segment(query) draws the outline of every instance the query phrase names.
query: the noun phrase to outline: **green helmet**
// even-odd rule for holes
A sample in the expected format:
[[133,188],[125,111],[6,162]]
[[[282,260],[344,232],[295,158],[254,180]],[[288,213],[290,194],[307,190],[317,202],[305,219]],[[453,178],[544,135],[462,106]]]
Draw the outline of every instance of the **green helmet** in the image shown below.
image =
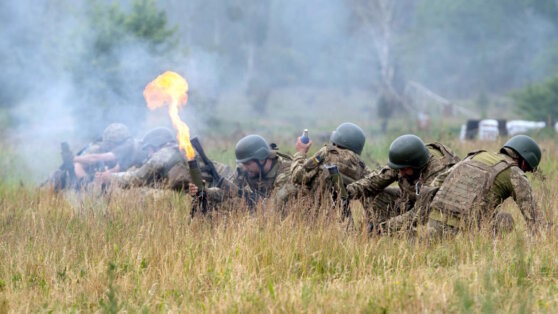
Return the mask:
[[127,140],[130,136],[129,130],[127,126],[123,124],[119,123],[113,123],[107,126],[103,132],[102,139],[104,145],[110,146],[114,146],[119,144]]
[[393,169],[412,168],[419,169],[425,166],[429,160],[430,154],[423,141],[417,136],[410,134],[403,135],[395,139],[392,143],[389,150],[389,155],[388,166]]
[[168,143],[174,142],[176,141],[173,133],[170,129],[163,127],[158,127],[147,132],[142,141],[142,148],[145,149],[151,146],[155,148],[158,148]]
[[541,150],[539,146],[531,137],[524,135],[516,135],[507,141],[503,147],[506,147],[512,149],[524,159],[532,169],[536,169],[541,159],[542,154]]
[[361,154],[364,146],[365,140],[365,135],[363,131],[360,127],[355,124],[346,122],[348,123],[343,123],[337,127],[335,131],[332,132],[330,140],[332,143],[340,147],[348,149],[359,155]]
[[266,160],[271,153],[271,150],[266,140],[262,137],[258,135],[248,135],[237,142],[235,149],[235,153],[237,162],[244,163],[251,160]]

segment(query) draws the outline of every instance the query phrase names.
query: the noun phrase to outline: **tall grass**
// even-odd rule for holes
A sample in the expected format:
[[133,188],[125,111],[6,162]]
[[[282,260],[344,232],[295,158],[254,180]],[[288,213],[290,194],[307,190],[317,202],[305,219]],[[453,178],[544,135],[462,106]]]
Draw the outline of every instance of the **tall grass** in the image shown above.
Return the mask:
[[[252,215],[238,209],[210,216],[190,218],[189,197],[175,192],[138,189],[101,196],[95,192],[85,195],[56,195],[49,191],[0,182],[0,311],[28,312],[33,311],[124,311],[223,312],[418,312],[556,312],[558,308],[558,241],[554,233],[535,238],[528,237],[518,210],[512,202],[505,202],[505,210],[512,212],[517,223],[514,232],[494,238],[490,233],[459,234],[456,238],[433,243],[409,237],[370,237],[358,226],[349,230],[334,219],[320,218],[310,222],[294,206],[286,217],[263,209]],[[556,217],[558,183],[555,178],[558,146],[549,141],[542,143],[545,153],[542,169],[547,180],[536,179],[533,184],[539,203],[550,217]],[[477,148],[478,144],[460,144],[456,142],[449,144],[461,153]]]

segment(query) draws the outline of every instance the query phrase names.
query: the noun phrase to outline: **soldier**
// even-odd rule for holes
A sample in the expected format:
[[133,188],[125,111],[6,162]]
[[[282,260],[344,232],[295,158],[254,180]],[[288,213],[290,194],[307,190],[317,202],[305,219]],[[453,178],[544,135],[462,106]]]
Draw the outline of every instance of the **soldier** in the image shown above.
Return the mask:
[[91,172],[85,170],[96,165],[102,164],[112,172],[124,171],[132,166],[140,164],[144,160],[145,156],[141,151],[138,142],[131,137],[127,126],[119,123],[112,123],[103,132],[102,142],[99,149],[99,152],[82,155],[74,157],[74,171],[78,179],[88,176]]
[[145,156],[139,147],[139,143],[131,137],[127,126],[119,123],[112,123],[103,132],[101,140],[90,144],[79,152],[76,156],[73,156],[66,144],[66,148],[63,152],[64,166],[53,174],[52,179],[55,190],[58,191],[68,187],[80,188],[91,182],[94,178],[95,173],[101,171],[114,172],[123,171],[132,166],[140,164],[144,160]]
[[[415,211],[414,206],[422,186],[428,185],[435,179],[437,175],[448,169],[460,159],[447,147],[437,142],[425,145],[421,139],[415,135],[407,134],[399,137],[393,141],[390,147],[388,165],[374,171],[366,177],[347,186],[349,198],[354,199],[373,198],[371,205],[366,207],[366,217],[370,225],[371,231],[381,223],[385,222],[389,219],[410,211]],[[398,187],[389,187],[393,182],[398,182]]]
[[[274,192],[278,191],[286,185],[289,181],[289,171],[291,162],[290,157],[275,150],[272,150],[270,146],[264,138],[258,135],[248,135],[236,143],[235,154],[237,162],[237,171],[232,180],[229,180],[220,187],[207,188],[203,192],[199,190],[197,186],[191,183],[189,185],[190,195],[197,200],[205,198],[209,203],[216,204],[221,202],[227,198],[237,196],[247,199],[249,207],[253,207],[259,201],[270,198]],[[199,206],[199,204],[195,204],[192,206]]]
[[304,195],[311,195],[315,196],[315,204],[320,209],[322,202],[322,198],[331,188],[328,171],[324,169],[324,165],[336,165],[345,185],[352,183],[368,175],[372,171],[366,165],[360,157],[365,143],[365,135],[361,128],[355,124],[351,123],[343,123],[337,127],[330,137],[330,143],[325,145],[320,149],[310,158],[306,160],[306,155],[312,143],[311,141],[306,144],[302,143],[301,138],[297,138],[296,150],[291,167],[291,179],[294,184],[303,186]]
[[[131,169],[125,172],[119,172],[113,173],[107,172],[97,174],[96,180],[101,183],[115,185],[125,188],[144,186],[163,188],[170,188],[176,190],[183,190],[188,184],[191,181],[184,154],[180,151],[175,139],[173,132],[167,128],[159,127],[148,132],[144,137],[142,141],[142,149],[148,155],[148,160],[140,167]],[[214,166],[220,175],[225,178],[231,178],[233,174],[232,170],[226,165],[213,161]],[[205,167],[202,167],[202,175],[207,182],[212,183],[212,177]],[[201,159],[197,163],[204,165]]]
[[444,234],[454,234],[463,229],[476,228],[487,222],[491,223],[496,232],[500,227],[509,228],[513,225],[513,220],[509,214],[503,213],[497,213],[497,209],[508,197],[512,197],[518,206],[526,222],[531,235],[537,233],[539,227],[546,222],[543,213],[537,206],[531,186],[524,172],[534,172],[539,164],[542,155],[539,145],[531,138],[524,135],[517,135],[510,139],[497,154],[483,150],[472,152],[462,161],[449,170],[442,174],[433,182],[433,186],[440,188],[431,202],[428,223],[428,233],[432,236],[438,236]]

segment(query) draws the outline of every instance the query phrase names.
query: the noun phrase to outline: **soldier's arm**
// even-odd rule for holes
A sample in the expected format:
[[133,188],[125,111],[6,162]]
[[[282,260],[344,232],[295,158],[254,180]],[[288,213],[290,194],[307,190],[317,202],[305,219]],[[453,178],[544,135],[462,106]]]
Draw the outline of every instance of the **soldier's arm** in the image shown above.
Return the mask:
[[347,191],[351,199],[354,199],[366,197],[373,197],[380,193],[387,187],[398,179],[398,174],[397,170],[392,169],[387,166],[376,170],[365,177],[357,181],[352,183],[347,186]]
[[313,170],[318,168],[321,160],[323,160],[324,148],[322,148],[311,157],[312,158],[307,159],[305,154],[301,152],[294,153],[293,159],[291,163],[290,174],[291,182],[298,184],[302,184],[306,182],[310,179],[309,175]]
[[134,186],[144,186],[154,182],[157,175],[162,175],[171,168],[174,164],[180,160],[180,156],[174,152],[165,150],[162,150],[157,152],[143,165],[139,168],[129,171],[116,173],[111,176],[111,183],[124,188],[128,188]]
[[414,224],[417,219],[417,213],[414,208],[413,209],[402,214],[392,218],[380,224],[380,231],[383,233],[387,232],[388,233],[395,233],[404,230],[410,229]]
[[439,189],[438,187],[425,186],[421,188],[420,193],[412,209],[398,216],[391,218],[386,222],[381,224],[381,228],[383,232],[387,232],[394,233],[403,230],[407,230],[417,225],[424,225],[428,220],[428,216],[430,212],[430,204]]
[[206,193],[205,197],[207,198],[208,203],[219,203],[224,201],[224,200],[238,196],[238,187],[243,184],[238,177],[237,173],[232,176],[233,177],[227,178],[223,178],[223,180],[220,187],[210,187],[205,189],[205,193]]
[[122,188],[129,188],[133,186],[141,186],[142,184],[149,175],[150,172],[147,168],[147,164],[139,168],[129,171],[113,173],[110,177],[110,184],[113,186],[118,186]]
[[223,189],[215,187],[205,189],[208,202],[215,203],[219,203],[225,200],[227,194]]
[[[206,201],[208,206],[215,206],[227,199],[229,195],[225,190],[217,187],[210,187],[204,189],[203,194],[196,194],[200,197],[192,197],[192,204],[191,202],[192,209],[198,210],[202,209],[203,204],[203,200],[202,195]],[[189,184],[192,185],[192,183]]]
[[79,156],[75,156],[73,161],[77,163],[86,164],[93,164],[102,161],[106,162],[111,161],[115,161],[116,157],[112,152],[108,152],[106,153],[100,153],[83,155]]
[[291,175],[292,161],[290,160],[280,159],[279,162],[279,166],[276,177],[273,183],[273,190],[278,190],[284,185],[288,183],[292,182]]
[[535,234],[539,231],[538,229],[544,226],[545,222],[544,215],[536,203],[535,197],[531,186],[524,172],[517,167],[511,167],[510,179],[513,191],[512,195],[524,218],[531,234]]

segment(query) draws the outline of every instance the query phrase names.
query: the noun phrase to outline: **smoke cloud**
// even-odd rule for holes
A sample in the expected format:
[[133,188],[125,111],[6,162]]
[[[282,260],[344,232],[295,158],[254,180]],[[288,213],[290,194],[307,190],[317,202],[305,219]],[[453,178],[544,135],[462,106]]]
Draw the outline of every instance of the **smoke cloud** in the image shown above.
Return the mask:
[[[183,75],[190,85],[189,103],[181,114],[196,134],[206,134],[221,128],[238,128],[275,135],[275,130],[313,128],[324,131],[345,120],[356,122],[368,130],[378,129],[375,106],[381,79],[378,51],[379,47],[370,28],[377,24],[365,24],[355,16],[355,5],[360,1],[338,0],[277,1],[159,0],[156,7],[167,15],[169,29],[177,28],[169,44],[155,47],[153,43],[128,33],[113,33],[106,22],[112,3],[107,1],[59,0],[43,2],[20,0],[1,2],[0,7],[0,113],[9,112],[11,124],[4,132],[4,140],[18,147],[27,165],[37,178],[44,178],[59,162],[58,150],[60,141],[68,141],[75,150],[97,136],[111,122],[125,122],[139,138],[151,127],[171,124],[164,109],[152,113],[146,108],[142,93],[144,86],[163,71],[172,70]],[[485,34],[475,25],[489,21],[494,10],[480,16],[456,13],[455,25],[440,28],[434,23],[448,24],[444,19],[431,21],[432,1],[422,0],[408,6],[402,5],[395,12],[390,51],[398,72],[403,74],[402,81],[417,81],[450,99],[475,97],[483,89],[505,94],[511,89],[545,76],[547,67],[536,66],[540,51],[547,50],[556,34],[556,25],[534,12],[525,12],[513,17],[518,21],[496,20],[501,33]],[[119,11],[129,15],[136,1],[119,2]],[[492,75],[492,82],[475,70],[484,63]],[[470,36],[457,37],[461,28],[459,22],[472,28]],[[491,43],[481,50],[478,43]],[[521,49],[519,57],[511,52]]]

